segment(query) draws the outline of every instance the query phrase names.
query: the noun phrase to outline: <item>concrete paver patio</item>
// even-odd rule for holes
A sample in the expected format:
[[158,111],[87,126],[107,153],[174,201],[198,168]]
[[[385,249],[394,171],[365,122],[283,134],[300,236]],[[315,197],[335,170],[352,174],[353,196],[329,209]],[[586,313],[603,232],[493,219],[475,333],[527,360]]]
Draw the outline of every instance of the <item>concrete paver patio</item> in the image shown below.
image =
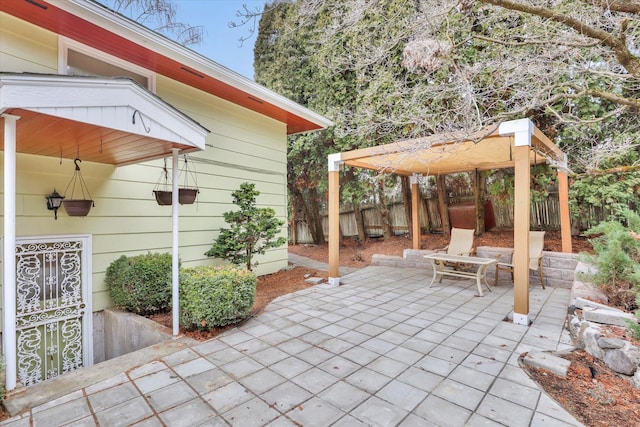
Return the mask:
[[446,280],[427,289],[431,273],[422,269],[378,267],[372,266],[345,275],[339,288],[320,285],[278,298],[257,316],[211,340],[182,348],[155,360],[68,393],[2,423],[7,426],[51,425],[96,426],[162,426],[228,425],[239,426],[353,426],[364,425],[387,426],[575,426],[581,424],[554,402],[517,366],[518,355],[531,349],[556,350],[570,348],[572,343],[563,327],[569,301],[569,290],[534,287],[530,293],[532,326],[527,328],[504,321],[513,306],[513,287],[503,283],[481,298],[474,296],[477,290],[474,280]]

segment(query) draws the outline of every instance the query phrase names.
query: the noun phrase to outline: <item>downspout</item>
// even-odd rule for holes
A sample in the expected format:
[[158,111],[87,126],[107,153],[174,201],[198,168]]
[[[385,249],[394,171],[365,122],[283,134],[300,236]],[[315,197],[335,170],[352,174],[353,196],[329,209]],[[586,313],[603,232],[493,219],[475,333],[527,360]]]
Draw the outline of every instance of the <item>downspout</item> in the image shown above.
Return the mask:
[[3,348],[5,360],[5,388],[8,392],[16,387],[17,371],[16,312],[16,261],[15,257],[16,237],[16,128],[16,121],[21,117],[8,114],[2,114],[4,121],[4,228],[3,251]]

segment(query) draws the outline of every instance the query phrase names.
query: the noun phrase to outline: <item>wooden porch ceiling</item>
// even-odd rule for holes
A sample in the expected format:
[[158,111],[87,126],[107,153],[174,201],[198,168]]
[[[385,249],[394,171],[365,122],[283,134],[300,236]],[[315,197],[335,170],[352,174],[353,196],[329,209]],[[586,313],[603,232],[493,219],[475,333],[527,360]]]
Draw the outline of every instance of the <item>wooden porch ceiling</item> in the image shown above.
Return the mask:
[[[21,117],[16,123],[17,131],[16,152],[23,153],[72,159],[78,157],[85,161],[117,165],[128,164],[165,157],[171,153],[172,147],[187,151],[194,150],[194,147],[101,126],[76,121],[22,109],[10,109],[4,112]],[[4,127],[0,125],[0,143],[4,150]]]

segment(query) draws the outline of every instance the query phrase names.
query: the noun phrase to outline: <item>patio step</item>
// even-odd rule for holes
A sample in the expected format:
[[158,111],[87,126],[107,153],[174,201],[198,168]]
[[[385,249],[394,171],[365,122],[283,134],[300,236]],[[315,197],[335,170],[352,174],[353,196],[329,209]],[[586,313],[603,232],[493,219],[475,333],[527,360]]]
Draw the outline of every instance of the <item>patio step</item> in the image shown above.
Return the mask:
[[192,346],[199,342],[187,337],[179,337],[115,358],[50,379],[29,387],[21,386],[6,393],[3,403],[6,410],[12,417],[23,411],[54,400],[75,391],[110,378],[118,373],[125,372],[137,367]]

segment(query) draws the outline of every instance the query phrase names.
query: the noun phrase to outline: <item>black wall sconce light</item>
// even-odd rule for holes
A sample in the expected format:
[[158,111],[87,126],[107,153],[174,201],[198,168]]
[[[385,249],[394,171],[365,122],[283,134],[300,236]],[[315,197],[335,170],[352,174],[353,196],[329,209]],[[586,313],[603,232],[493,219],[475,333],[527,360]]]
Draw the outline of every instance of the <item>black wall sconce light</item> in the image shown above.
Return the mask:
[[57,212],[61,205],[64,198],[65,197],[61,195],[56,191],[55,187],[53,191],[53,192],[47,196],[45,196],[47,200],[47,209],[49,210],[53,210],[55,219],[57,220]]

